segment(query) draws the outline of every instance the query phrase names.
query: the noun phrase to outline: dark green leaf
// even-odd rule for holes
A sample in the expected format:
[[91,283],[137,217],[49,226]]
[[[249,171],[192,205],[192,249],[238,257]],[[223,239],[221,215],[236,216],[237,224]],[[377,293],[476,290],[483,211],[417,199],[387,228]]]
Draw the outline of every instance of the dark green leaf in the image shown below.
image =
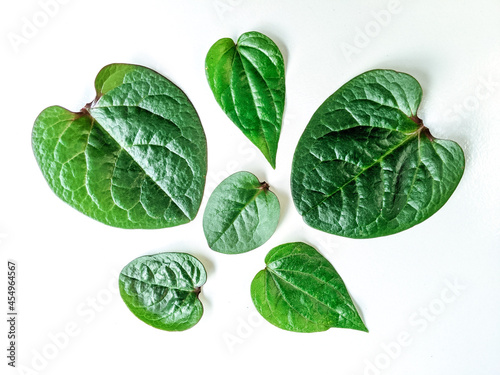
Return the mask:
[[218,103],[227,115],[245,135],[252,142],[260,149],[273,168],[276,164],[276,156],[282,121],[285,99],[285,71],[283,58],[279,49],[273,41],[263,34],[256,32],[248,32],[241,35],[236,44],[229,38],[222,38],[214,44],[209,51],[206,58],[206,75],[210,86]]
[[374,70],[362,74],[344,85],[324,102],[312,117],[298,144],[293,160],[291,182],[294,203],[307,224],[317,229],[330,233],[353,238],[369,238],[393,234],[409,228],[427,219],[443,206],[456,188],[464,172],[464,154],[459,145],[452,141],[435,139],[417,116],[417,111],[422,95],[421,87],[415,79],[409,75],[388,70]]
[[109,225],[125,228],[162,228],[187,223],[195,217],[201,203],[207,167],[206,138],[196,111],[187,97],[178,87],[164,77],[146,67],[123,64],[113,64],[101,69],[95,81],[97,97],[77,114],[57,106],[46,108],[36,120],[33,131],[32,142],[35,155],[43,174],[54,192],[63,200],[86,215]]
[[258,273],[251,283],[251,295],[256,308],[263,317],[275,326],[286,330],[298,332],[317,332],[327,330],[332,327],[345,328],[367,331],[353,303],[341,278],[330,263],[314,248],[304,243],[297,242],[281,245],[271,250],[265,258],[266,268]]
[[213,192],[207,204],[203,219],[203,228],[210,248],[222,253],[235,254],[246,252],[259,247],[269,239],[275,231],[280,217],[280,206],[277,197],[270,191],[267,183],[262,183],[252,174],[248,172],[237,172],[224,180]]
[[202,286],[206,281],[206,272],[200,261],[191,255],[183,253],[162,253],[160,254],[139,257],[131,262],[121,271],[119,279],[119,288],[122,299],[133,314],[146,323],[156,328],[168,331],[181,331],[191,328],[200,320],[203,313],[203,307],[198,297]]

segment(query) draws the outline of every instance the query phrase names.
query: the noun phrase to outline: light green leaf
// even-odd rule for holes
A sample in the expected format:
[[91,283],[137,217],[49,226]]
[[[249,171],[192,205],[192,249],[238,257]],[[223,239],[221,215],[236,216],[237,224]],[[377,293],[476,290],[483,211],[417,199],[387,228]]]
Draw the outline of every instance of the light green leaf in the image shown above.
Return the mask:
[[61,199],[85,214],[108,225],[125,228],[164,228],[186,223],[194,219],[201,203],[207,167],[206,138],[198,116],[190,101],[180,89],[163,76],[145,67],[125,64],[114,64],[104,67],[98,74],[95,84],[97,95],[95,100],[84,107],[81,112],[74,113],[57,106],[47,108],[38,116],[33,129],[32,141],[34,153],[42,172],[52,189]]
[[435,139],[417,116],[417,111],[422,95],[421,87],[414,78],[406,74],[388,70],[373,70],[354,78],[339,89],[323,103],[312,117],[297,146],[293,160],[291,180],[292,194],[296,207],[308,225],[326,232],[352,238],[368,238],[389,235],[405,230],[427,219],[443,206],[455,190],[463,174],[465,164],[463,150],[453,141]]
[[221,253],[232,254],[247,252],[264,244],[274,233],[278,224],[280,215],[280,206],[277,197],[269,189],[269,185],[265,182],[260,183],[256,176],[248,172],[238,172],[223,180],[212,194],[207,203],[203,219],[203,226],[206,238],[210,248]]
[[317,332],[327,330],[332,327],[345,328],[367,331],[348,293],[344,283],[332,265],[314,248],[304,243],[298,242],[284,244],[272,249],[265,258],[266,268],[258,273],[253,280],[251,286],[251,294],[253,302],[259,313],[273,325],[286,330],[298,332]]
[[156,328],[168,331],[182,331],[188,329],[197,324],[203,314],[203,307],[198,297],[202,286],[206,281],[206,272],[201,262],[193,256],[185,253],[161,253],[137,258],[124,267],[119,276],[119,287],[121,296],[126,305],[135,316],[146,323]]
[[282,54],[274,42],[266,36],[258,32],[248,32],[241,35],[236,44],[229,38],[220,39],[210,49],[206,58],[206,75],[216,100],[227,115],[238,128],[244,133],[246,137],[260,149],[273,168],[276,166],[276,156],[281,127],[285,101],[285,68]]

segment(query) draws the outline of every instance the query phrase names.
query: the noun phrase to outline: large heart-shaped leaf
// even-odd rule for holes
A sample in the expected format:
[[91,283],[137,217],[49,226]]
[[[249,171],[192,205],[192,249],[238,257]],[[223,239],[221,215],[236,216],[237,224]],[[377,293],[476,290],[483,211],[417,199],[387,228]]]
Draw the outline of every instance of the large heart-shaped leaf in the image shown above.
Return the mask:
[[162,228],[187,223],[195,217],[201,203],[207,167],[206,138],[198,116],[190,101],[180,89],[163,76],[145,67],[125,64],[113,64],[102,68],[95,81],[97,97],[77,114],[57,106],[46,108],[36,120],[33,131],[32,142],[35,155],[42,172],[52,189],[61,199],[85,214],[108,225],[125,228]]
[[206,75],[216,100],[227,115],[245,135],[252,142],[260,149],[273,168],[276,164],[276,156],[282,121],[285,99],[285,71],[283,57],[279,49],[273,41],[266,36],[258,32],[248,32],[241,35],[236,44],[229,38],[220,39],[210,49],[206,58]]
[[258,273],[253,280],[251,286],[251,293],[252,299],[259,313],[267,320],[274,325],[285,330],[300,332],[317,332],[327,330],[332,327],[345,328],[367,331],[348,293],[344,283],[332,265],[314,248],[304,243],[299,242],[281,245],[271,250],[265,258],[266,268]]
[[280,205],[277,197],[269,189],[269,185],[265,182],[259,182],[256,176],[248,172],[237,172],[227,178],[219,184],[210,197],[205,210],[203,220],[203,226],[206,238],[210,248],[219,252],[229,254],[236,254],[246,252],[259,247],[269,239],[275,231],[280,217]]
[[203,312],[203,307],[198,297],[202,286],[206,281],[206,272],[200,261],[193,256],[185,253],[161,253],[137,258],[124,267],[119,276],[119,288],[122,299],[133,314],[146,323],[156,328],[169,331],[182,331],[192,327],[201,319]]
[[349,81],[325,101],[312,117],[297,146],[292,165],[291,185],[294,203],[307,224],[325,232],[353,238],[368,238],[393,234],[411,227],[427,219],[443,206],[455,190],[464,172],[464,154],[459,145],[452,141],[435,139],[417,116],[417,111],[422,95],[421,87],[414,78],[406,74],[388,70],[372,70]]

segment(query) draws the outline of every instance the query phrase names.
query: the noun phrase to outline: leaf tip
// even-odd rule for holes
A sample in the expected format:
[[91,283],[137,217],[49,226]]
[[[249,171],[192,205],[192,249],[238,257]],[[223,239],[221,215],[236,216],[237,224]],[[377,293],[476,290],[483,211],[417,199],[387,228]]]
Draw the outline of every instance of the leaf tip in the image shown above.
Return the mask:
[[261,149],[261,151],[265,157],[266,158],[273,169],[276,169],[276,155],[269,155],[268,153]]
[[367,327],[362,323],[361,327],[357,329],[363,332],[369,333],[369,331]]

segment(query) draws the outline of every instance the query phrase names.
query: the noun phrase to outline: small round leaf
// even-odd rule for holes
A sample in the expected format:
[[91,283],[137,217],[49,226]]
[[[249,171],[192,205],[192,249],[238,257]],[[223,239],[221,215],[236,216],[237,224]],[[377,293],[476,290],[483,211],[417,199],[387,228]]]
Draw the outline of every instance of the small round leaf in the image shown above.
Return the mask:
[[269,186],[266,182],[261,183],[254,174],[242,171],[231,175],[219,184],[210,197],[205,210],[203,220],[203,226],[205,235],[210,248],[221,253],[232,254],[247,252],[260,246],[266,242],[276,230],[280,215],[280,204],[275,194],[269,190]]
[[119,288],[122,299],[133,314],[142,321],[156,328],[168,331],[181,331],[191,328],[200,320],[203,313],[203,307],[198,297],[202,286],[206,281],[206,272],[201,262],[192,255],[184,253],[161,253],[137,258],[124,267],[119,276]]

